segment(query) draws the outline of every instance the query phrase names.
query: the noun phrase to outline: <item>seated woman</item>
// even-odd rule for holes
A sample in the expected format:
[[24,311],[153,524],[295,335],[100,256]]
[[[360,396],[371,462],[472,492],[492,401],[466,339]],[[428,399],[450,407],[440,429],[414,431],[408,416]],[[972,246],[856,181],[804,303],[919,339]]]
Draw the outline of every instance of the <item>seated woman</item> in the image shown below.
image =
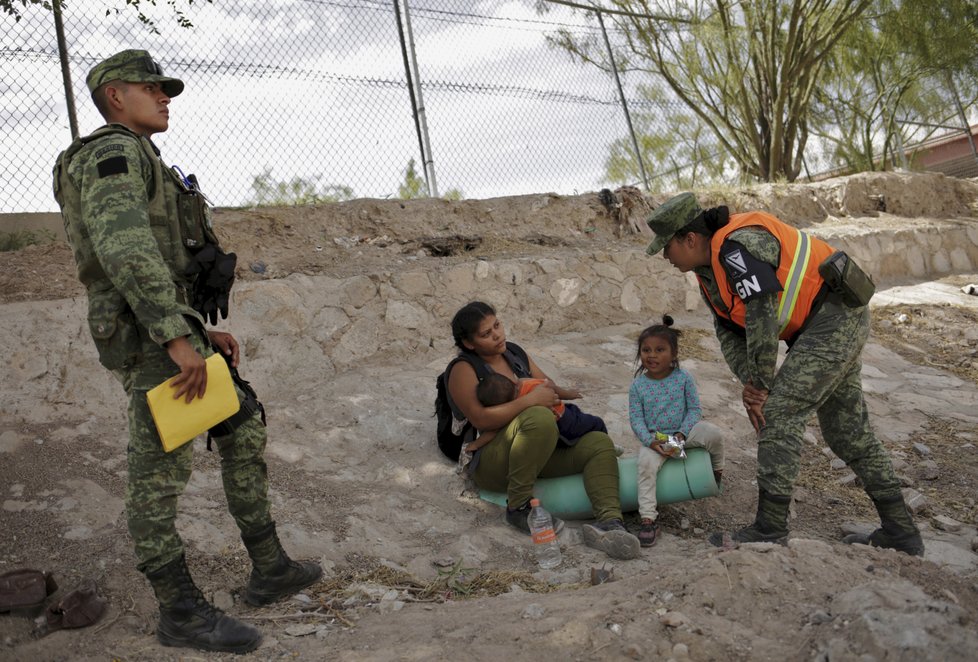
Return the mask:
[[559,445],[556,419],[549,408],[564,399],[579,399],[580,392],[557,388],[517,344],[507,342],[503,326],[491,305],[476,300],[461,308],[452,319],[452,333],[460,355],[466,354],[485,364],[490,370],[514,380],[529,377],[544,379],[548,382],[508,402],[490,407],[483,406],[477,396],[478,374],[470,361],[453,361],[446,375],[448,395],[456,407],[476,429],[485,432],[463,450],[476,451],[468,470],[479,488],[507,493],[506,522],[529,535],[528,518],[533,487],[537,478],[551,478],[581,473],[597,522],[583,526],[584,543],[617,559],[636,559],[641,551],[638,539],[624,528],[620,507],[618,462],[614,445],[607,433],[597,431],[586,434],[573,446]]

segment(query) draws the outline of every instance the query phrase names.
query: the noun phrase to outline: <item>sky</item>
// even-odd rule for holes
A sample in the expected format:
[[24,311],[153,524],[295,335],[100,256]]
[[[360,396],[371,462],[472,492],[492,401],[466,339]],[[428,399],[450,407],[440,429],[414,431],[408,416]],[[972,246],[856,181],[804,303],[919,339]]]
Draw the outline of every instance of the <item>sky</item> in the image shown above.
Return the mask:
[[[171,102],[170,130],[155,137],[166,161],[196,175],[217,205],[244,205],[252,194],[252,179],[269,168],[275,180],[302,179],[351,187],[358,198],[395,196],[410,158],[421,168],[419,143],[405,81],[404,65],[390,0],[268,0],[196,5],[188,13],[194,29],[177,28],[164,8],[148,13],[158,22],[159,36],[148,32],[127,9],[106,16],[103,0],[69,0],[64,17],[80,132],[87,134],[101,124],[84,85],[85,74],[98,60],[125,48],[147,48],[168,73],[186,81],[186,91]],[[545,36],[561,26],[594,34],[595,25],[561,7],[541,18],[531,0],[410,0],[411,18],[433,160],[439,193],[458,188],[468,198],[551,192],[570,194],[603,187],[604,160],[613,141],[627,134],[612,78],[593,67],[573,63],[567,54],[548,46]],[[71,140],[51,15],[32,7],[19,24],[0,18],[0,29],[11,36],[0,50],[0,212],[57,210],[50,193],[50,166]]]

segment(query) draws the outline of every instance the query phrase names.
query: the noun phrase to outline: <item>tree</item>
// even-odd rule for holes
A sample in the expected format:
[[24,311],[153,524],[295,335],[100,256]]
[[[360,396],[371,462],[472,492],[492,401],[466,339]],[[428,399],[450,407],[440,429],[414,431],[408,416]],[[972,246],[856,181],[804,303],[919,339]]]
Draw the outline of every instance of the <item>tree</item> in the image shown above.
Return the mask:
[[884,169],[902,164],[901,143],[925,137],[933,131],[923,125],[959,124],[954,95],[959,89],[964,96],[963,105],[971,105],[978,94],[975,83],[978,78],[978,8],[969,0],[944,0],[940,3],[923,0],[878,0],[844,37],[826,65],[826,82],[816,94],[815,114],[821,127],[813,132],[827,144],[829,157],[835,165],[850,171]]
[[[398,198],[403,199],[416,199],[428,197],[428,190],[426,180],[417,174],[415,159],[411,158],[405,170],[405,180],[398,188]],[[462,200],[464,196],[463,190],[456,188],[450,188],[442,194],[441,198],[445,200]]]
[[405,180],[398,188],[398,197],[402,199],[414,199],[427,197],[427,186],[425,180],[417,174],[415,159],[410,159],[405,171]]
[[[846,31],[873,0],[605,0],[605,19],[617,27],[626,44],[614,55],[622,68],[640,71],[663,80],[672,94],[707,126],[720,146],[736,163],[744,175],[766,181],[781,179],[792,181],[799,175],[808,135],[811,103],[827,58]],[[562,29],[552,41],[582,60],[609,69],[600,36],[581,39]]]
[[[661,86],[641,86],[638,91],[646,101],[632,110],[632,120],[644,164],[654,190],[680,190],[716,183],[724,178],[729,159],[708,128],[693,114],[680,104],[668,102],[666,93]],[[630,184],[641,180],[641,170],[635,157],[633,145],[629,137],[622,137],[612,143],[606,163],[606,179],[617,184]]]
[[[17,21],[21,20],[23,10],[30,5],[39,6],[49,11],[53,11],[54,5],[59,0],[0,0],[0,11],[12,17]],[[165,0],[165,4],[171,7],[174,18],[180,27],[188,28],[194,26],[180,5],[185,2],[189,9],[195,2],[204,2],[211,3],[213,0]],[[154,32],[158,32],[154,21],[143,13],[142,8],[147,4],[157,6],[157,0],[125,0],[126,6],[137,12],[137,17],[139,21],[148,27]],[[113,13],[120,14],[120,8],[106,8],[106,15]],[[69,4],[61,0],[59,4],[63,8]]]
[[254,195],[248,204],[260,206],[308,205],[351,200],[354,196],[354,190],[346,185],[333,184],[319,185],[319,175],[308,178],[293,176],[289,181],[277,181],[272,176],[272,168],[266,167],[261,173],[253,178],[252,187]]

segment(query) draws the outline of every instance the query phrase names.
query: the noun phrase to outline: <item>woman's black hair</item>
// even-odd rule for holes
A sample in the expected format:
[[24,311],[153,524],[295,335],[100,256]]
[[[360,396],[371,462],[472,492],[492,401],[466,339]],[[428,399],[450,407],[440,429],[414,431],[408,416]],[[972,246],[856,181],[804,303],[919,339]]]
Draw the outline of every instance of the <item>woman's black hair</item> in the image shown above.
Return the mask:
[[681,239],[689,234],[694,233],[700,234],[707,237],[711,237],[719,229],[725,226],[729,220],[729,211],[727,206],[719,206],[703,211],[698,215],[688,224],[676,232],[674,236]]
[[477,330],[482,320],[491,315],[496,315],[495,309],[489,304],[479,301],[472,301],[457,311],[452,320],[451,325],[453,338],[456,346],[461,349],[468,349],[463,345],[463,340],[470,340]]
[[679,368],[679,362],[678,358],[679,352],[678,342],[682,332],[671,328],[674,323],[673,318],[667,314],[663,314],[662,323],[650,326],[643,330],[638,337],[636,358],[638,366],[635,372],[635,376],[639,375],[643,369],[641,362],[641,347],[643,342],[649,338],[654,337],[660,337],[667,341],[672,349],[673,357],[672,368]]

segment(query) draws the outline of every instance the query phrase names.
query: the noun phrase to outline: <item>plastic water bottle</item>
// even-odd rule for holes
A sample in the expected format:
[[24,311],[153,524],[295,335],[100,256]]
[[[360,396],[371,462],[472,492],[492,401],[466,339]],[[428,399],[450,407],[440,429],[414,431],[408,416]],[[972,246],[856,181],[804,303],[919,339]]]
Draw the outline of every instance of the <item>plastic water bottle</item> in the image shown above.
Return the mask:
[[546,569],[555,567],[561,563],[561,554],[559,544],[554,529],[551,515],[540,504],[539,499],[533,498],[530,503],[531,509],[528,520],[537,560],[540,567]]

